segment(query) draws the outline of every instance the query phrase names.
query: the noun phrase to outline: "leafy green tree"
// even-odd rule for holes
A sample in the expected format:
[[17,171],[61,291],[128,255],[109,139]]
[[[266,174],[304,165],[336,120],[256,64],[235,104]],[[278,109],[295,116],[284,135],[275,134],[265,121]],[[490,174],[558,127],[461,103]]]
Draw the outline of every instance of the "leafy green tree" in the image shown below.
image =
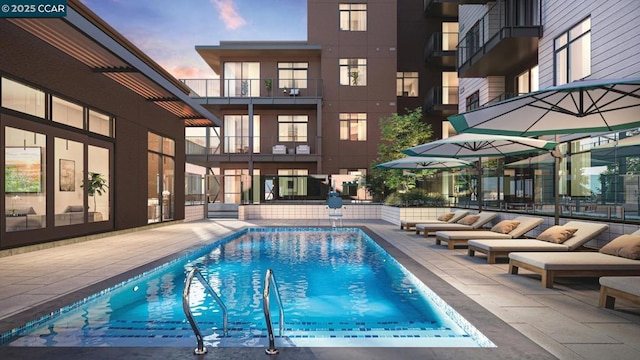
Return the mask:
[[403,170],[389,169],[378,169],[373,166],[405,157],[402,150],[431,141],[432,135],[431,125],[422,121],[422,109],[419,107],[413,110],[407,109],[406,115],[393,114],[389,117],[381,118],[379,122],[381,133],[381,141],[378,147],[378,157],[371,165],[371,170],[365,180],[365,185],[375,200],[381,200],[390,190],[407,190],[414,187],[416,179],[432,172],[427,170],[414,171],[408,176],[403,174]]

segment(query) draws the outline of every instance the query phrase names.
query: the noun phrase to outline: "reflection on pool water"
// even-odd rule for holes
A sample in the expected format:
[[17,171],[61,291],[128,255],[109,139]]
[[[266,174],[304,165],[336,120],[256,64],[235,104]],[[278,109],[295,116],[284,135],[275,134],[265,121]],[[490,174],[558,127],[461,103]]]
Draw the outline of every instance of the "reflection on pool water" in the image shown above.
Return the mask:
[[[196,280],[192,286],[190,300],[191,309],[202,330],[206,346],[267,346],[268,342],[262,304],[264,274],[267,269],[273,269],[283,304],[285,317],[283,337],[276,337],[276,346],[331,346],[466,347],[491,347],[496,346],[387,253],[359,228],[253,228],[240,232],[154,270],[130,280],[88,300],[68,307],[51,319],[43,319],[19,330],[8,346],[192,346],[197,342],[182,310],[182,293],[185,276],[190,269],[197,267],[228,308],[229,333],[223,337],[221,309]],[[279,325],[277,302],[272,301],[272,316],[275,330]]]

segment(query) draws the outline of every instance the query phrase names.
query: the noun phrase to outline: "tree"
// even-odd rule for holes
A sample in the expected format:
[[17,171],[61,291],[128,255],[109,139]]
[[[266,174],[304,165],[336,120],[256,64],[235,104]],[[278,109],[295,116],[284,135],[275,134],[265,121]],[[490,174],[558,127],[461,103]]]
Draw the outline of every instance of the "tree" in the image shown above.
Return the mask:
[[381,141],[378,147],[378,157],[371,165],[371,171],[366,178],[366,186],[369,192],[373,195],[374,199],[383,197],[387,189],[407,190],[415,186],[416,177],[420,177],[431,173],[433,171],[425,170],[412,172],[412,176],[403,175],[403,170],[393,170],[379,169],[374,167],[375,165],[405,157],[401,151],[411,147],[431,141],[432,133],[431,125],[422,121],[422,109],[419,107],[413,110],[407,109],[406,115],[393,114],[389,117],[381,118],[379,122],[381,133]]

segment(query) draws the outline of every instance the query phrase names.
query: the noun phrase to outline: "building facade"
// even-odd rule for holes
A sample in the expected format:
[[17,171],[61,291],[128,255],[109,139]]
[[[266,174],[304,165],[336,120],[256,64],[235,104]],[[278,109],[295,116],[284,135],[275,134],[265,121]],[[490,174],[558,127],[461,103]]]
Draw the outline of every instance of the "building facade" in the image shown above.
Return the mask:
[[457,42],[457,3],[375,0],[350,2],[309,0],[307,38],[305,42],[222,42],[218,45],[196,47],[197,52],[221,78],[213,80],[189,79],[182,80],[193,90],[193,97],[224,122],[221,128],[187,128],[187,161],[209,169],[212,175],[208,183],[209,201],[231,203],[260,203],[274,200],[325,199],[330,188],[336,188],[343,196],[358,200],[367,200],[371,197],[359,183],[377,158],[380,139],[379,119],[422,107],[425,121],[431,123],[436,138],[440,138],[445,117],[456,112],[458,92],[455,68],[455,46]]
[[66,17],[45,19],[29,18],[0,19],[0,41],[3,50],[0,59],[0,141],[3,185],[0,189],[0,249],[10,248],[109,231],[134,228],[157,222],[183,219],[185,198],[184,153],[185,146],[184,131],[185,122],[214,125],[219,120],[190,99],[187,88],[144,54],[78,1],[69,0]]

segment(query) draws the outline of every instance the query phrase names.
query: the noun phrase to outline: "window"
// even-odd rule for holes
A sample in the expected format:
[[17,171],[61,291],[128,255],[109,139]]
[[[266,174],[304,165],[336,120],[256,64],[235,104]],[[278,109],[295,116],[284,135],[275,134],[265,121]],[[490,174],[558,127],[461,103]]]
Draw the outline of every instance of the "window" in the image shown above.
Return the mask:
[[70,139],[56,137],[54,143],[54,165],[55,169],[54,178],[54,185],[55,195],[54,199],[55,209],[55,226],[64,226],[84,223],[84,218],[85,210],[83,198],[83,190],[81,186],[84,184],[84,144]]
[[224,186],[224,202],[237,204],[249,201],[260,202],[260,192],[256,189],[260,189],[260,169],[253,169],[253,180],[248,169],[225,169],[223,182]]
[[479,91],[477,91],[472,94],[466,98],[466,111],[470,111],[479,107]]
[[282,89],[287,88],[307,88],[308,74],[308,63],[304,62],[278,62],[278,87]]
[[71,126],[81,129],[84,129],[84,120],[83,107],[81,106],[54,96],[52,96],[52,119],[53,121]]
[[367,31],[367,4],[339,4],[340,20],[340,30],[347,31]]
[[367,59],[339,59],[340,73],[340,85],[351,86],[366,86],[367,82],[366,80],[367,76]]
[[43,118],[45,117],[45,93],[39,90],[2,77],[1,84],[2,95],[1,102],[2,107]]
[[455,51],[458,44],[458,34],[459,36],[458,23],[456,22],[442,22],[442,51]]
[[113,136],[114,132],[113,129],[113,119],[109,116],[93,110],[89,110],[89,131],[100,134],[106,136]]
[[280,198],[300,196],[307,196],[307,183],[308,169],[278,169],[279,187],[279,194]]
[[340,123],[340,140],[357,141],[367,141],[367,122],[365,113],[342,113],[339,115]]
[[278,142],[307,142],[308,115],[278,115]]
[[591,74],[591,23],[589,17],[558,37],[554,41],[555,85],[561,85],[585,78]]
[[458,85],[459,81],[457,72],[443,72],[442,75],[442,105],[457,105],[459,100]]
[[517,76],[516,81],[516,86],[517,92],[516,96],[522,94],[533,92],[539,90],[538,71],[539,67],[537,65],[532,68],[525,71]]
[[19,231],[46,227],[47,205],[47,175],[45,163],[47,156],[47,140],[45,134],[8,127],[4,128],[5,138],[5,159],[4,176],[6,232]]
[[224,64],[224,94],[228,97],[256,97],[260,96],[260,62],[228,62]]
[[[249,115],[225,115],[224,120],[224,129],[225,153],[248,153],[250,137],[249,132]],[[259,115],[253,115],[253,153],[260,153],[260,119]]]
[[174,191],[175,179],[175,160],[173,156],[175,153],[175,140],[149,132],[148,135],[148,174],[147,178],[148,182],[148,223],[152,223],[174,219],[175,199]]
[[414,97],[418,97],[418,72],[397,72],[397,96]]

